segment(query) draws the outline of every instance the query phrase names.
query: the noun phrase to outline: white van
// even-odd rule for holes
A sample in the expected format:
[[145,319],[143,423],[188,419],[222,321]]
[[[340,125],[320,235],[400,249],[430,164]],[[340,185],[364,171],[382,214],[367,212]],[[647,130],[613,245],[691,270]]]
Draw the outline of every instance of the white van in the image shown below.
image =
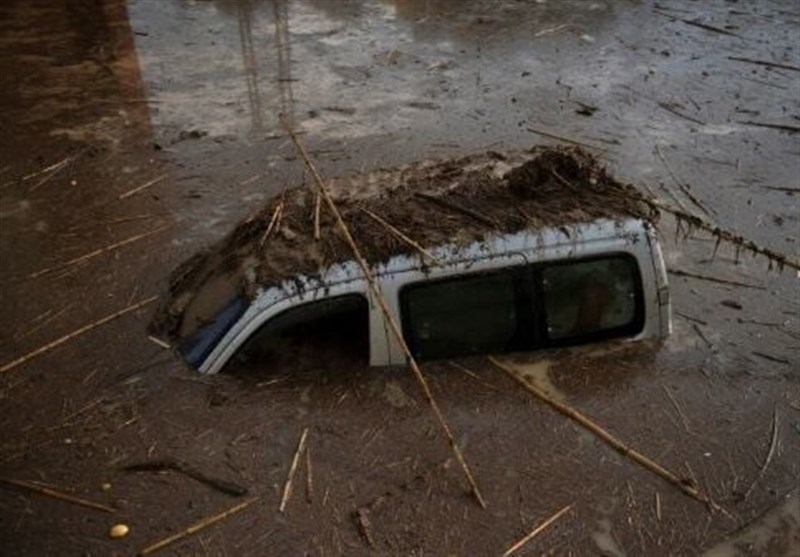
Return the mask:
[[[634,219],[623,222],[604,220],[572,227],[568,236],[557,228],[498,237],[463,248],[442,245],[431,252],[443,264],[429,267],[419,256],[398,256],[375,269],[375,276],[390,307],[403,328],[404,336],[416,358],[422,361],[479,354],[492,354],[576,344],[621,337],[637,340],[667,336],[671,327],[667,277],[659,246],[651,225]],[[404,365],[406,360],[367,284],[355,261],[332,267],[323,278],[297,280],[263,290],[202,359],[192,361],[202,373],[217,373],[246,342],[277,329],[362,304],[368,308],[369,332],[369,361],[372,366]]]
[[[610,217],[569,219],[575,212],[569,204],[559,204],[567,223],[557,226],[527,226],[515,231],[483,229],[474,241],[447,242],[425,246],[430,258],[411,248],[373,265],[373,273],[411,351],[420,361],[541,349],[618,338],[641,340],[667,336],[672,328],[666,271],[652,222],[614,209],[603,209]],[[218,373],[239,352],[268,341],[275,332],[323,317],[345,312],[368,321],[369,361],[372,366],[405,365],[404,355],[356,262],[347,259],[331,264],[315,275],[298,273],[273,284],[254,284],[248,297],[232,291],[223,305],[218,300],[204,321],[171,339],[187,362],[203,373]],[[214,290],[221,260],[205,255],[205,275],[194,269],[200,289]],[[549,204],[548,198],[519,202],[521,207],[541,209]],[[457,226],[480,226],[460,207]],[[308,238],[308,250],[315,249],[313,239]],[[257,253],[250,240],[251,247],[241,253]],[[239,256],[240,261],[251,261],[253,256]],[[186,303],[175,313],[184,316]],[[501,176],[509,175],[507,163]],[[252,270],[239,273],[252,277]],[[485,168],[472,162],[471,168]],[[393,203],[408,202],[406,197]],[[268,212],[258,218],[266,220]]]

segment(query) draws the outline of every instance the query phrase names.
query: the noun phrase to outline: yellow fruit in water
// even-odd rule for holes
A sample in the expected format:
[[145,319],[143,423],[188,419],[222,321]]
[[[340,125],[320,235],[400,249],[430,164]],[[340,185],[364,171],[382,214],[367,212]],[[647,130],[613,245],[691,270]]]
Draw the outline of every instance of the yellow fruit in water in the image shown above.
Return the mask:
[[129,527],[124,524],[117,524],[112,526],[109,532],[109,536],[112,538],[117,539],[125,537],[129,532]]

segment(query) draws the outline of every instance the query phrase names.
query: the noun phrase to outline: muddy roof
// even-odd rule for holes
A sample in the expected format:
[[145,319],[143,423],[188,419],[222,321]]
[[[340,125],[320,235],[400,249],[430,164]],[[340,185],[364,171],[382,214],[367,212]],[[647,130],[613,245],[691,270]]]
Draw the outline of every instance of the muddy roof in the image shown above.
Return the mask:
[[[380,264],[399,254],[415,254],[415,249],[387,229],[386,222],[425,248],[445,244],[466,245],[492,235],[582,223],[601,218],[619,219],[632,217],[652,220],[657,217],[648,206],[638,200],[643,194],[630,185],[617,182],[590,154],[579,148],[536,148],[510,152],[488,152],[452,159],[422,161],[405,166],[338,178],[329,182],[330,191],[368,262]],[[319,276],[331,265],[352,259],[351,250],[337,230],[334,218],[321,202],[317,227],[316,223],[317,194],[310,186],[290,188],[240,224],[223,240],[180,265],[170,277],[169,288],[149,327],[152,334],[171,341],[187,336],[210,319],[229,301],[238,296],[251,300],[260,288],[277,285],[296,276]]]

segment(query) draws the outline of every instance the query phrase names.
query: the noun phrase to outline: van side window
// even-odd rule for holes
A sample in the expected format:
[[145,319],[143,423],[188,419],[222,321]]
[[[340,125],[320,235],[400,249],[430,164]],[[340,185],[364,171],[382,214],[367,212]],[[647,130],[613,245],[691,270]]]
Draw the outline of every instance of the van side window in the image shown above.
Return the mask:
[[422,360],[427,360],[478,354],[506,352],[514,348],[519,338],[517,332],[521,321],[518,317],[517,296],[518,273],[513,269],[508,269],[503,272],[483,274],[414,285],[403,289],[401,294],[404,322],[404,334],[415,356]]
[[304,303],[285,310],[265,322],[257,331],[252,334],[229,362],[227,369],[274,363],[276,357],[292,359],[296,368],[298,359],[305,359],[316,363],[338,355],[349,354],[357,358],[368,358],[369,334],[368,301],[362,294],[345,294]]
[[584,337],[592,338],[635,333],[641,330],[643,321],[641,278],[635,260],[625,255],[574,262],[552,264],[541,269],[542,286],[547,339],[551,341],[577,341]]

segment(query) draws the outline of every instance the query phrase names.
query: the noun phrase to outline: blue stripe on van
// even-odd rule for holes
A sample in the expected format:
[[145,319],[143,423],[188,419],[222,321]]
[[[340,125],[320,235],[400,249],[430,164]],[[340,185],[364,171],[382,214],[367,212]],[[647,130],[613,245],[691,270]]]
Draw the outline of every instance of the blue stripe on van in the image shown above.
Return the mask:
[[236,297],[228,302],[217,314],[212,322],[199,329],[180,343],[179,350],[188,364],[195,368],[199,367],[222,338],[238,320],[248,307],[247,301],[240,297]]

